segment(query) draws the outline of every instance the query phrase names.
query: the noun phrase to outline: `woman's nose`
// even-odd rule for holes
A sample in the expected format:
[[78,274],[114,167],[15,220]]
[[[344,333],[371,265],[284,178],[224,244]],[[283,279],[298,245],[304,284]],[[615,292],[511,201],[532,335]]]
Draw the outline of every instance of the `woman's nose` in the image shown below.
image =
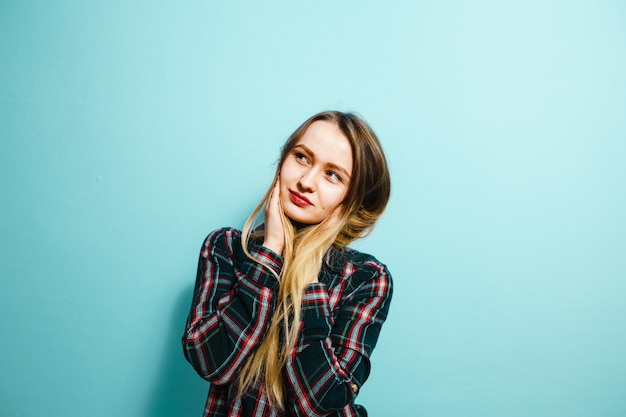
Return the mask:
[[310,169],[310,170],[305,171],[301,176],[298,182],[298,184],[303,191],[314,191],[315,189],[315,174],[314,170]]

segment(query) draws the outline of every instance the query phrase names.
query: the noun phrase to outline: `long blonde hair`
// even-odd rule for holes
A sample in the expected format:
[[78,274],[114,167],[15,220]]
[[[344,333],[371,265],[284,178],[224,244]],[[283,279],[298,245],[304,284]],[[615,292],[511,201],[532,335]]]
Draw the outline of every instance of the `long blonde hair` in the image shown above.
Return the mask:
[[247,247],[260,212],[269,199],[284,161],[311,124],[321,120],[336,124],[352,145],[353,171],[341,213],[337,216],[330,216],[318,224],[296,229],[288,217],[281,211],[281,218],[285,234],[282,273],[277,277],[280,281],[276,311],[273,316],[265,339],[241,369],[238,379],[238,391],[241,396],[252,384],[261,384],[271,402],[281,409],[285,406],[285,391],[283,379],[283,369],[298,338],[301,316],[301,301],[306,286],[315,281],[320,271],[324,256],[332,246],[344,247],[354,240],[367,235],[385,209],[390,193],[390,178],[386,159],[377,137],[367,123],[354,114],[335,111],[326,111],[313,116],[303,123],[289,138],[283,147],[274,180],[264,197],[246,221],[243,230],[243,249],[249,257],[257,262],[249,253]]

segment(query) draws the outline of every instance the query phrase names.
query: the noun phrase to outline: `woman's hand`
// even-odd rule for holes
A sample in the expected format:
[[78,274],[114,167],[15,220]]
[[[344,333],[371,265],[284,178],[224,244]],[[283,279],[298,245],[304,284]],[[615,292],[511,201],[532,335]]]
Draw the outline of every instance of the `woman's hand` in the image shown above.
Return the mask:
[[263,246],[281,255],[283,251],[285,242],[284,231],[281,219],[281,209],[279,197],[280,191],[280,179],[277,179],[275,186],[265,207],[265,232]]

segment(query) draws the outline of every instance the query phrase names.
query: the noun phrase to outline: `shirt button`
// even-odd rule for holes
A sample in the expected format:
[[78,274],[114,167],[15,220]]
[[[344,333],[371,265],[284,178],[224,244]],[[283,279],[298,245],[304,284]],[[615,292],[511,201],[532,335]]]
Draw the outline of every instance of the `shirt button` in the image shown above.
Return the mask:
[[352,384],[351,388],[354,393],[358,393],[359,388],[358,387],[356,384]]

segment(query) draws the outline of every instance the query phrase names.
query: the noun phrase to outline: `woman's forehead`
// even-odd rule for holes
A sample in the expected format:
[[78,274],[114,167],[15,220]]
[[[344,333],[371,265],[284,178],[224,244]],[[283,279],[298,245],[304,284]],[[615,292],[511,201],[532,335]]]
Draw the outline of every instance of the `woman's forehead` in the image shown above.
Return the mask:
[[316,159],[326,163],[332,163],[343,168],[348,172],[352,172],[353,161],[352,154],[352,148],[350,142],[346,136],[336,124],[325,121],[316,121],[310,125],[296,143],[295,147],[302,148],[313,154]]

